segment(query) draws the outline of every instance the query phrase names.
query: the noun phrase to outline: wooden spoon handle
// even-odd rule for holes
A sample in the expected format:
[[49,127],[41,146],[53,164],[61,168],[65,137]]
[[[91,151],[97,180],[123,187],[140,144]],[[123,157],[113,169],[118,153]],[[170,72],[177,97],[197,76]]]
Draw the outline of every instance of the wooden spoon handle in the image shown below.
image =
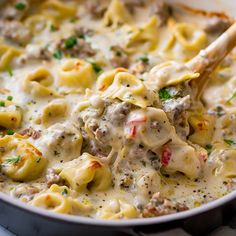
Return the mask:
[[208,80],[208,76],[224,58],[236,45],[236,23],[235,23],[218,38],[205,49],[200,51],[198,55],[191,60],[186,64],[189,68],[195,72],[196,72],[200,73],[200,77],[193,82],[196,83],[197,87],[197,97],[201,96],[201,94]]

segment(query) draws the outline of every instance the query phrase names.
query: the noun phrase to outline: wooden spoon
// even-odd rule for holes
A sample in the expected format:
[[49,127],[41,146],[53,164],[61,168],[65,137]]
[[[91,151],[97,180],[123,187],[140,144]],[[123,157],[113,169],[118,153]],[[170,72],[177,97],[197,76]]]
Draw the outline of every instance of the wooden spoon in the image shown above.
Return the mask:
[[200,51],[199,54],[189,61],[186,65],[189,68],[193,71],[196,72],[200,73],[200,76],[196,79],[191,82],[194,87],[195,85],[197,90],[196,93],[195,98],[199,99],[201,96],[202,92],[208,81],[209,75],[225,57],[236,45],[236,23],[234,23],[218,38],[205,49]]

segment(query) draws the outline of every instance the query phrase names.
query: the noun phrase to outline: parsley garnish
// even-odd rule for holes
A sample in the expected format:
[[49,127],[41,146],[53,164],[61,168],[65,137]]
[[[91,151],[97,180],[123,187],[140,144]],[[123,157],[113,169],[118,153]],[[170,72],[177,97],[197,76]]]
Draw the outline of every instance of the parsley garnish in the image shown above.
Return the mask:
[[63,56],[62,52],[60,50],[56,50],[53,55],[53,57],[59,60],[61,60]]
[[63,195],[67,195],[68,194],[68,190],[66,188],[64,189],[63,190],[61,194]]
[[16,156],[18,157],[9,158],[5,160],[5,163],[10,164],[16,164],[21,160],[21,156]]
[[69,49],[73,48],[76,44],[77,43],[77,39],[76,36],[72,36],[68,38],[67,38],[64,43],[66,48]]
[[41,157],[37,158],[36,162],[39,163],[41,161]]
[[5,107],[5,102],[4,101],[0,101],[0,105],[1,107]]
[[229,145],[231,146],[232,145],[236,143],[232,140],[228,139],[224,139],[224,142]]
[[143,62],[144,63],[148,64],[149,62],[149,58],[147,56],[143,56],[138,59],[138,60]]
[[52,25],[50,27],[50,31],[53,32],[57,31],[58,29],[56,26]]
[[16,9],[21,11],[25,9],[26,5],[24,3],[20,2],[16,4],[15,3],[15,7]]
[[11,67],[8,66],[6,69],[6,70],[10,77],[11,76],[12,77],[13,76],[13,72]]
[[7,130],[6,133],[8,135],[13,135],[14,133],[15,132],[11,130]]
[[213,147],[211,144],[207,144],[205,147],[205,148],[207,151],[209,155]]
[[7,100],[10,101],[14,100],[13,99],[13,97],[11,96],[7,96]]
[[90,62],[92,66],[94,71],[95,71],[96,74],[99,74],[103,72],[103,69],[97,64],[93,62]]
[[230,103],[236,96],[236,90],[231,96],[226,102],[226,103],[230,104]]
[[141,160],[142,165],[145,167],[146,167],[146,162],[143,160]]
[[159,93],[159,97],[161,101],[164,101],[172,98],[172,95],[164,88],[160,90],[159,89],[158,95]]

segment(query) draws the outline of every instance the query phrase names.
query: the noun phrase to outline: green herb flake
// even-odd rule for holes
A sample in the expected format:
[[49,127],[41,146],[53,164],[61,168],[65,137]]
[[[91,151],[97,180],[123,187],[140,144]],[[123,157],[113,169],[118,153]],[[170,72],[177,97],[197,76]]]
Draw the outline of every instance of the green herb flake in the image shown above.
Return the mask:
[[74,23],[76,22],[77,18],[75,16],[73,19],[72,17],[69,21],[69,22]]
[[138,78],[142,81],[144,81],[144,78]]
[[139,58],[138,57],[138,61],[142,61],[143,63],[148,64],[149,62],[149,58],[147,56],[143,56]]
[[53,32],[57,31],[58,29],[56,26],[52,25],[50,27],[50,31]]
[[91,66],[92,64],[93,70],[94,70],[96,74],[101,74],[103,71],[103,69],[97,64],[93,62],[90,62]]
[[232,100],[236,97],[236,90],[226,102],[228,104],[230,104]]
[[63,56],[62,52],[60,50],[56,50],[53,55],[53,57],[59,60],[61,60]]
[[73,48],[76,44],[77,42],[77,37],[76,36],[72,36],[68,38],[67,38],[64,43],[66,48],[69,49]]
[[7,100],[10,101],[14,100],[13,99],[13,97],[11,96],[7,96]]
[[229,145],[231,146],[232,145],[236,143],[232,140],[228,139],[224,139],[224,142]]
[[0,101],[0,107],[5,107],[5,102],[4,101]]
[[24,3],[20,2],[15,4],[15,8],[20,11],[24,10],[26,7],[26,5]]
[[145,167],[146,167],[146,162],[143,160],[141,160],[142,165]]
[[14,133],[14,131],[12,130],[7,130],[6,133],[8,135],[13,135]]
[[63,195],[67,195],[68,194],[68,190],[65,188],[64,188],[61,194]]
[[38,164],[41,160],[41,157],[38,157],[36,161]]
[[19,161],[20,163],[21,157],[22,156],[16,156],[18,157],[9,158],[5,160],[5,163],[9,164],[13,164],[13,165],[18,163]]
[[160,90],[159,89],[158,95],[159,93],[159,97],[161,101],[164,101],[172,98],[172,95],[164,88]]
[[9,75],[11,78],[13,76],[13,72],[11,67],[8,66],[6,69],[6,71]]

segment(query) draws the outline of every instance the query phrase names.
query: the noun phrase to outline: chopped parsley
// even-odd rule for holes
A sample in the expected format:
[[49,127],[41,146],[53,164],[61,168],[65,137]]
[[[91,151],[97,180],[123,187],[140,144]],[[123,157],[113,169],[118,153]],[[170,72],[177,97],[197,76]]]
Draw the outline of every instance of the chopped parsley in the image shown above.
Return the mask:
[[149,58],[147,56],[143,56],[139,58],[138,57],[138,61],[142,61],[144,63],[148,64],[149,62]]
[[6,133],[8,135],[13,135],[14,133],[14,131],[12,130],[7,130]]
[[10,77],[11,76],[12,77],[13,76],[13,72],[11,67],[8,66],[6,69],[6,70]]
[[26,7],[26,5],[24,3],[20,2],[15,4],[15,8],[20,11],[24,10]]
[[64,188],[61,194],[63,195],[67,195],[68,194],[68,190],[65,188]]
[[77,37],[76,36],[72,36],[68,38],[64,41],[64,43],[66,48],[69,49],[73,48],[76,44],[77,42]]
[[207,151],[209,155],[213,147],[211,144],[207,144],[205,147],[205,148]]
[[62,52],[60,50],[56,50],[53,54],[53,57],[59,60],[61,60],[63,56]]
[[142,81],[144,81],[144,78],[138,78]]
[[36,161],[38,164],[41,160],[41,157],[38,157]]
[[143,160],[140,161],[145,168],[146,166],[146,162]]
[[5,107],[5,102],[4,101],[0,101],[0,105],[1,107]]
[[164,101],[172,98],[172,96],[168,91],[168,90],[164,88],[160,90],[159,89],[158,95],[159,93],[159,97],[161,101]]
[[57,31],[58,29],[56,26],[52,25],[50,27],[50,31],[53,32]]
[[224,139],[224,142],[229,145],[231,146],[232,145],[236,143],[232,140],[228,139]]
[[11,96],[7,96],[7,100],[10,101],[14,100],[13,99],[13,97]]
[[226,103],[230,104],[230,103],[236,96],[236,90],[231,96],[226,102]]
[[69,21],[72,23],[76,22],[77,18],[75,16],[73,19],[72,17]]
[[93,69],[97,75],[98,74],[99,74],[103,72],[103,69],[97,64],[93,62],[90,62],[91,66],[92,64]]
[[21,159],[21,156],[19,156],[15,157],[9,158],[5,160],[5,163],[9,164],[13,164],[13,165],[18,163]]

